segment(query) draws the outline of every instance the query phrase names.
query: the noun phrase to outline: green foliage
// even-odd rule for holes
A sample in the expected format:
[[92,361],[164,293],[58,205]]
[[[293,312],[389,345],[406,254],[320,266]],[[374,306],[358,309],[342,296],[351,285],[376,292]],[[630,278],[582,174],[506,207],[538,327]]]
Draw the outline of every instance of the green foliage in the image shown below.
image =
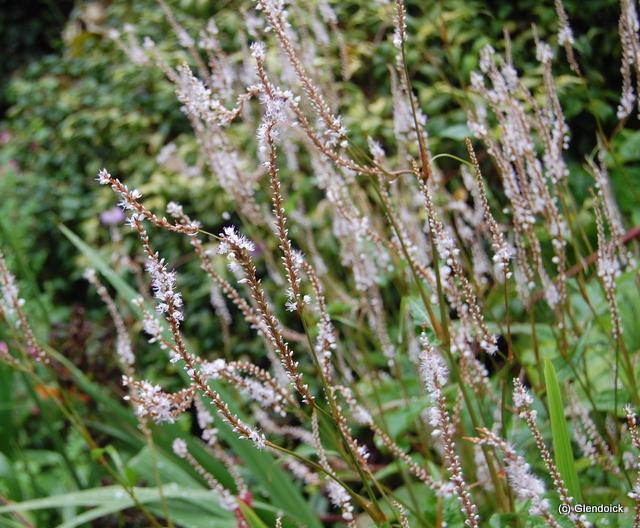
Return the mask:
[[[35,60],[16,73],[6,89],[10,107],[0,128],[0,243],[19,282],[36,336],[53,362],[49,367],[35,364],[10,315],[0,338],[22,362],[17,370],[0,363],[0,494],[12,502],[0,508],[3,521],[18,511],[34,526],[78,527],[106,516],[121,525],[238,526],[238,519],[213,501],[201,473],[172,451],[172,441],[184,437],[193,457],[227,489],[236,490],[233,475],[194,438],[201,433],[195,413],[184,413],[176,423],[140,430],[138,420],[123,403],[115,331],[79,279],[79,269],[90,265],[108,282],[134,342],[141,376],[176,392],[189,383],[189,374],[139,335],[144,312],[131,302],[139,296],[123,256],[140,253],[137,233],[122,235],[98,219],[116,203],[109,189],[96,190],[95,174],[104,166],[130,187],[142,190],[145,206],[160,216],[171,199],[178,202],[212,234],[231,224],[240,225],[259,248],[252,254],[261,284],[279,321],[297,340],[299,367],[316,398],[320,432],[328,457],[342,459],[334,474],[350,489],[362,523],[388,528],[398,514],[390,499],[404,503],[411,526],[464,526],[459,504],[420,484],[408,471],[412,467],[366,426],[349,422],[357,439],[371,451],[371,474],[359,468],[322,392],[326,387],[311,356],[320,318],[314,312],[286,312],[286,283],[281,270],[282,241],[272,235],[271,221],[252,224],[240,199],[206,167],[193,175],[187,167],[205,167],[199,145],[163,71],[132,64],[106,35],[108,29],[135,20],[137,39],[149,34],[171,67],[193,59],[175,43],[165,15],[155,2],[112,2],[99,23],[87,25],[83,7],[69,20],[62,52]],[[531,437],[520,429],[509,438],[517,420],[508,395],[513,377],[521,376],[530,384],[545,441],[555,443],[556,461],[575,499],[632,504],[626,497],[633,472],[614,478],[571,444],[557,378],[575,383],[598,428],[620,459],[626,446],[603,424],[620,420],[622,402],[640,402],[634,379],[638,369],[627,355],[639,349],[637,269],[617,278],[619,310],[625,332],[620,340],[611,339],[610,301],[588,258],[598,246],[591,194],[593,179],[582,156],[593,157],[597,129],[606,148],[614,194],[627,224],[640,224],[639,138],[635,118],[618,131],[615,110],[619,97],[619,57],[613,2],[575,6],[567,2],[584,76],[580,79],[561,61],[555,84],[573,134],[567,160],[572,177],[559,194],[567,232],[562,234],[570,249],[567,267],[578,266],[567,281],[566,320],[571,332],[558,327],[558,314],[538,298],[529,309],[512,280],[504,287],[486,273],[468,277],[479,294],[488,330],[502,337],[498,356],[485,358],[474,340],[479,370],[488,369],[485,384],[465,383],[457,369],[450,335],[463,324],[454,302],[438,314],[433,299],[444,296],[442,287],[419,278],[408,251],[401,251],[384,195],[388,182],[360,174],[346,193],[370,220],[370,230],[395,242],[387,269],[378,270],[379,299],[367,299],[342,254],[319,168],[306,142],[296,142],[298,166],[279,164],[290,237],[297,247],[325,264],[327,308],[341,338],[337,372],[359,400],[377,411],[375,422],[419,467],[427,468],[436,481],[449,478],[441,446],[433,444],[426,409],[434,404],[418,372],[416,335],[421,331],[450,363],[452,382],[441,389],[460,436],[456,448],[469,479],[480,474],[481,459],[467,440],[482,426],[492,426],[523,453],[539,475],[546,470],[531,452]],[[526,0],[508,4],[457,0],[444,3],[408,2],[406,69],[420,108],[428,115],[429,146],[443,175],[436,204],[460,241],[461,218],[448,202],[478,206],[459,179],[460,162],[469,158],[462,140],[472,134],[466,121],[478,98],[468,88],[471,72],[478,70],[478,51],[491,42],[500,52],[506,45],[502,28],[509,32],[513,57],[524,84],[541,105],[545,95],[542,70],[536,58],[530,21],[536,19],[538,35],[563,54],[555,43],[557,26],[554,6]],[[334,4],[348,57],[348,80],[342,77],[336,36],[317,58],[318,79],[325,80],[348,129],[350,160],[369,166],[368,135],[381,143],[392,167],[403,165],[395,123],[390,68],[398,51],[391,42],[393,6],[347,1]],[[183,292],[188,316],[181,328],[188,350],[209,359],[245,360],[267,369],[270,362],[264,340],[236,309],[227,328],[210,306],[210,285],[187,238],[150,227],[152,246],[179,272],[178,289]],[[238,458],[238,467],[254,496],[239,506],[250,528],[271,526],[284,514],[285,526],[330,524],[332,508],[318,483],[294,481],[270,452],[257,450],[216,415],[224,448]],[[491,458],[500,472],[474,483],[473,493],[486,526],[539,525],[539,518],[529,515],[529,502],[505,496],[504,461],[497,448]],[[173,2],[178,20],[195,36],[207,16],[215,15],[224,50],[236,63],[241,61],[243,21],[239,6],[192,0]],[[247,122],[234,121],[225,130],[230,145],[239,152],[241,170],[257,174],[250,188],[263,212],[271,208],[272,191],[260,163],[254,128],[261,116],[258,103],[250,101]],[[491,204],[504,231],[513,228],[498,170],[479,149]],[[209,384],[242,422],[254,425],[252,399],[221,379]],[[314,444],[280,435],[280,451],[315,465],[320,460]],[[539,218],[533,227],[546,269],[555,270],[553,237]],[[412,180],[399,177],[392,188],[392,203],[400,210],[417,191]],[[188,170],[161,167],[156,157],[169,141]],[[281,56],[270,50],[266,61],[275,83],[282,74]],[[394,363],[388,361],[377,325],[382,325],[396,349]],[[301,411],[278,421],[277,425],[303,425],[311,419]],[[363,255],[382,257],[373,237],[363,244]],[[460,259],[471,270],[476,256],[462,244]],[[383,323],[371,321],[374,301],[384,307]],[[429,266],[441,271],[451,264],[434,256]],[[612,365],[620,368],[620,386],[611,384]],[[308,14],[295,11],[294,32]],[[420,159],[418,144],[408,144],[410,156]],[[170,325],[162,321],[163,337],[171,342]],[[620,527],[632,517],[628,514],[614,518]],[[142,305],[151,314],[155,306],[148,298]],[[428,222],[423,210],[416,219],[421,226]],[[215,271],[226,274],[219,258]],[[492,133],[502,133],[494,119]],[[88,314],[72,305],[87,305]]]
[[582,503],[580,488],[576,468],[574,462],[563,402],[555,370],[552,363],[547,359],[544,366],[545,384],[549,405],[549,412],[552,430],[555,460],[556,465],[570,495],[575,499],[576,503]]
[[[8,83],[6,96],[9,106],[4,123],[0,126],[3,136],[0,154],[3,200],[0,211],[18,230],[15,237],[24,253],[33,256],[32,270],[40,283],[57,294],[72,295],[71,285],[56,279],[75,273],[69,256],[71,245],[56,234],[56,224],[65,222],[72,226],[82,225],[90,240],[95,241],[97,221],[106,204],[91,193],[96,172],[108,161],[138,184],[152,173],[156,167],[154,157],[165,142],[187,132],[188,125],[175,102],[173,91],[160,72],[145,71],[123,60],[119,49],[100,35],[86,29],[70,40],[60,54],[47,55],[30,63]],[[130,8],[118,3],[108,11],[108,24],[119,25],[129,16],[138,16],[142,5]],[[162,30],[154,25],[162,20],[161,15],[146,12],[142,18],[157,35]]]

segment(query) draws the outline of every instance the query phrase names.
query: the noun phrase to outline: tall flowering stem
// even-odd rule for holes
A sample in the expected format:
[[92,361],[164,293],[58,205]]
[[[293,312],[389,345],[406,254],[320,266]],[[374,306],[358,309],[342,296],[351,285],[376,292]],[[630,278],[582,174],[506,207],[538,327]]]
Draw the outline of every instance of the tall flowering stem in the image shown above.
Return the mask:
[[111,176],[106,169],[102,169],[98,174],[97,181],[102,185],[110,185],[113,190],[121,195],[121,200],[119,204],[123,209],[136,213],[139,220],[147,220],[160,227],[176,232],[187,234],[193,236],[198,233],[199,224],[195,224],[187,226],[178,224],[172,224],[164,218],[159,218],[142,205],[139,200],[142,196],[139,190],[135,189],[131,190],[118,179]]
[[[155,308],[158,313],[165,315],[174,343],[173,352],[177,358],[185,362],[185,369],[194,386],[201,390],[208,399],[216,406],[224,421],[230,424],[235,432],[239,433],[241,437],[252,440],[259,449],[265,447],[265,438],[253,428],[243,423],[231,413],[227,405],[218,394],[209,387],[204,376],[199,372],[196,360],[187,350],[179,329],[180,323],[185,317],[180,309],[183,304],[181,294],[175,291],[176,273],[168,270],[164,261],[150,248],[148,235],[142,224],[143,220],[148,219],[161,226],[171,230],[194,236],[199,228],[199,224],[193,224],[188,227],[179,224],[173,225],[164,219],[159,219],[137,202],[141,195],[137,190],[132,191],[108,174],[106,170],[101,170],[97,180],[104,185],[110,184],[115,191],[122,195],[121,207],[133,211],[127,221],[128,225],[139,234],[143,248],[148,258],[146,268],[152,279],[152,287],[155,298],[160,301]],[[148,408],[153,413],[159,408],[155,399],[144,399],[139,400],[143,405],[148,402]],[[150,394],[150,383],[148,387],[143,384],[141,395]],[[158,394],[157,390],[153,388],[152,392]],[[174,416],[171,411],[168,416]],[[131,379],[127,383],[134,383]]]
[[637,75],[638,61],[640,57],[640,38],[638,33],[640,28],[635,0],[621,0],[621,13],[619,21],[619,33],[621,38],[622,50],[622,62],[621,71],[623,79],[623,84],[621,100],[617,110],[617,117],[622,120],[627,118],[633,111],[637,96],[634,92],[631,76],[632,65],[634,65],[636,72],[637,91],[640,93],[640,79]]
[[290,39],[286,31],[287,25],[284,4],[281,0],[258,0],[258,9],[263,11],[284,52],[294,69],[315,110],[321,119],[325,127],[327,127],[326,134],[328,138],[327,146],[332,147],[338,145],[346,147],[347,143],[344,138],[347,132],[340,117],[333,114],[319,91],[299,60],[294,50]]
[[616,289],[615,280],[621,275],[620,266],[615,253],[616,247],[616,242],[608,243],[606,239],[605,232],[604,218],[595,193],[591,190],[592,196],[594,200],[594,209],[596,217],[599,251],[598,249],[597,272],[598,276],[601,278],[609,305],[613,330],[613,337],[617,342],[622,333],[621,322],[616,297]]
[[558,38],[558,43],[564,46],[567,58],[568,61],[572,70],[579,76],[581,75],[579,66],[575,58],[573,47],[574,41],[573,32],[569,24],[567,14],[563,4],[561,0],[554,0],[554,2],[559,23]]
[[[7,320],[10,315],[17,315],[16,327],[21,327],[26,340],[28,355],[33,359],[38,362],[48,363],[49,361],[45,351],[38,342],[30,326],[23,307],[25,301],[20,296],[19,290],[15,278],[9,271],[6,265],[3,254],[0,251],[0,290],[1,294],[0,301],[0,315]],[[1,355],[10,358],[11,356],[6,352]],[[14,361],[7,360],[11,363]]]
[[96,275],[95,270],[91,269],[86,269],[84,276],[96,289],[101,298],[107,307],[115,325],[117,334],[116,351],[119,358],[122,363],[127,376],[132,376],[133,372],[132,367],[135,361],[135,357],[133,353],[132,346],[125,324],[113,300],[106,289],[100,282]]
[[[239,512],[240,508],[235,498],[228,489],[227,489],[197,461],[189,451],[186,443],[182,438],[178,438],[173,441],[172,447],[175,454],[181,458],[185,459],[207,482],[211,489],[217,492],[220,497],[220,505],[226,510]],[[242,524],[239,523],[239,528],[244,528],[248,526],[246,521]]]
[[258,279],[256,269],[248,251],[253,251],[254,245],[243,236],[238,234],[233,227],[227,227],[221,235],[222,241],[218,247],[218,252],[229,256],[243,269],[246,275],[241,281],[248,283],[253,297],[257,304],[259,314],[265,326],[267,333],[281,360],[284,368],[293,385],[303,398],[303,402],[312,405],[313,397],[309,391],[308,386],[302,382],[302,376],[298,371],[298,362],[294,361],[292,351],[282,335],[275,317],[272,313]]
[[448,380],[448,370],[441,356],[429,343],[425,335],[422,336],[423,350],[421,357],[421,367],[424,383],[433,404],[429,410],[430,422],[434,429],[433,434],[441,439],[444,445],[444,455],[447,468],[450,473],[454,489],[462,505],[462,510],[466,518],[465,524],[472,528],[480,527],[477,507],[473,502],[461,468],[459,458],[455,451],[454,430],[446,406],[446,401],[442,393],[442,388]]
[[[612,337],[616,345],[616,353],[622,352],[628,381],[633,388],[633,393],[638,399],[637,383],[635,377],[633,363],[622,336],[622,326],[616,296],[616,280],[621,274],[619,262],[616,255],[616,251],[619,241],[615,239],[610,242],[606,241],[604,218],[594,191],[590,189],[594,202],[594,209],[596,217],[598,240],[597,265],[597,275],[601,280],[609,306],[612,328]],[[600,188],[600,193],[604,195],[604,189]]]
[[264,43],[256,43],[252,46],[253,54],[257,62],[257,73],[263,88],[263,92],[260,98],[265,110],[262,124],[258,127],[257,136],[259,143],[259,151],[268,149],[268,159],[265,164],[270,176],[270,182],[272,193],[273,212],[275,216],[274,223],[276,234],[280,242],[280,249],[284,252],[283,261],[285,265],[289,287],[287,291],[288,302],[286,306],[289,311],[301,311],[304,305],[312,300],[309,296],[302,297],[300,293],[300,287],[301,278],[298,272],[299,262],[302,258],[294,253],[286,226],[286,217],[278,172],[275,141],[279,134],[278,125],[286,124],[287,118],[285,112],[287,100],[293,98],[293,94],[275,89],[268,80],[264,67]]
[[530,466],[525,462],[524,458],[518,455],[513,447],[498,437],[492,432],[487,429],[480,429],[481,438],[469,439],[477,444],[495,448],[501,452],[506,462],[505,472],[509,483],[517,499],[523,501],[531,501],[530,515],[541,515],[551,528],[561,528],[561,526],[551,513],[549,500],[543,497],[546,491],[543,481],[531,473]]
[[[434,239],[438,254],[453,271],[455,277],[461,282],[463,294],[469,306],[472,318],[477,332],[480,345],[488,354],[495,355],[498,349],[495,335],[491,334],[486,326],[477,298],[457,258],[460,251],[453,238],[445,229],[441,221],[437,218],[432,198],[426,182],[421,181],[420,185],[425,201],[431,235]],[[451,289],[456,287],[450,284]]]
[[[635,461],[636,471],[638,472],[632,491],[628,493],[629,497],[635,500],[634,528],[640,528],[640,454],[636,454]],[[636,414],[632,410],[631,406],[627,405],[624,409],[633,443],[636,451],[640,453],[640,438],[638,434],[638,426]]]
[[520,418],[525,420],[535,440],[546,467],[553,480],[554,485],[562,503],[569,508],[570,512],[567,517],[577,528],[587,528],[592,525],[587,521],[585,516],[580,516],[573,510],[572,505],[574,499],[570,495],[548,449],[536,424],[537,412],[529,407],[533,402],[533,398],[524,387],[520,379],[514,379],[514,390],[513,399],[515,407],[520,411]]

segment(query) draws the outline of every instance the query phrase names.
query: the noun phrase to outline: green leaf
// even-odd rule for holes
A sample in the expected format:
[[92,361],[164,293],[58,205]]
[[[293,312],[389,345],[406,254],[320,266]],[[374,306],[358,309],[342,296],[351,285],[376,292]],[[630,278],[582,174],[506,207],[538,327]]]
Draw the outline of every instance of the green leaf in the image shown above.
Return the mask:
[[[207,489],[188,472],[168,457],[164,456],[162,453],[156,452],[155,457],[157,468],[161,476],[162,482],[173,482],[185,489]],[[155,480],[154,470],[149,446],[145,446],[127,463],[127,467],[132,469],[148,482]]]
[[[115,513],[125,508],[121,505],[112,503],[108,503],[91,509],[57,526],[57,528],[73,528],[102,517]],[[129,505],[133,505],[132,500]]]
[[554,450],[554,455],[556,466],[570,494],[574,499],[574,503],[578,503],[582,502],[578,478],[573,455],[562,399],[555,369],[550,361],[546,358],[544,372],[545,382],[548,398],[550,416]]
[[[119,504],[120,509],[129,507],[134,503],[129,495],[121,486],[113,485],[45,497],[8,505],[0,506],[0,513],[7,513],[13,511],[28,511],[44,509],[56,509],[63,505],[92,507],[115,503]],[[201,506],[223,517],[234,517],[231,513],[227,512],[221,508],[213,506],[211,500],[214,496],[210,490],[186,489],[174,483],[170,483],[164,487],[163,492],[167,498],[188,499],[194,501],[202,501]],[[139,502],[144,503],[159,501],[159,493],[157,488],[151,488],[133,487],[133,493]]]
[[[73,528],[90,521],[134,506],[134,500],[119,486],[107,486],[22,502],[0,507],[0,513],[46,509],[56,509],[63,506],[95,507],[58,526],[57,528]],[[178,518],[182,519],[181,526],[189,528],[209,528],[214,523],[217,528],[236,528],[236,521],[234,515],[220,507],[216,496],[210,490],[186,489],[173,483],[163,487],[163,494],[166,499],[173,499],[168,502],[170,513],[178,523]],[[159,502],[160,496],[158,488],[132,488],[137,500],[145,505]]]
[[267,528],[266,524],[263,522],[249,506],[241,501],[237,501],[243,514],[250,527],[251,528]]
[[[130,304],[132,300],[140,297],[139,293],[123,280],[107,263],[98,252],[89,246],[74,233],[61,223],[58,226],[62,232],[91,262],[94,267],[101,272],[103,276],[107,279],[123,298],[127,300]],[[137,315],[142,316],[141,310],[134,305],[130,305]],[[147,309],[153,312],[153,306],[146,306]]]
[[[225,517],[223,518],[203,511],[201,507],[202,499],[198,500],[179,500],[168,498],[167,503],[168,508],[171,519],[175,524],[181,528],[237,528],[237,521],[235,516],[229,518]],[[148,507],[151,512],[158,517],[164,517],[165,513],[159,503],[151,503]],[[216,495],[207,490],[209,497],[203,499],[210,503],[217,504]]]
[[472,133],[466,124],[459,124],[450,126],[438,132],[436,135],[443,138],[447,138],[455,140],[463,140],[468,137],[472,137]]
[[3,482],[8,488],[8,496],[14,499],[22,498],[22,492],[18,478],[17,472],[15,471],[12,460],[0,450],[0,482]]
[[[45,346],[46,352],[69,371],[81,392],[87,394],[92,400],[105,406],[104,413],[111,413],[116,417],[112,417],[113,423],[119,423],[118,431],[122,437],[127,439],[136,446],[140,446],[144,442],[141,441],[142,435],[138,428],[138,422],[131,410],[123,407],[119,399],[105,393],[104,387],[88,379],[81,369],[78,368],[66,357],[50,347]],[[121,434],[126,431],[126,435]]]

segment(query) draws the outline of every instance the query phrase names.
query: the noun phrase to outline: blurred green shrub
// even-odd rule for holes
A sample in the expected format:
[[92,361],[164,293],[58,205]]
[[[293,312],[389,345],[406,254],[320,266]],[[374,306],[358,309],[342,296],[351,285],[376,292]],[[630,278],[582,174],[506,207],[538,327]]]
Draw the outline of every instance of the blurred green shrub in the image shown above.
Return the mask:
[[[98,219],[108,206],[108,197],[95,199],[90,190],[95,173],[107,163],[117,174],[149,194],[158,194],[157,206],[163,207],[170,195],[188,205],[191,196],[211,195],[208,182],[163,176],[154,159],[164,144],[176,140],[186,150],[196,151],[186,118],[181,114],[172,89],[159,71],[133,65],[105,35],[108,27],[123,27],[127,21],[136,21],[138,33],[162,43],[170,28],[156,2],[146,1],[115,2],[106,7],[96,2],[77,7],[66,27],[64,48],[58,53],[38,58],[15,72],[5,91],[9,108],[1,128],[0,168],[11,181],[3,185],[3,194],[9,198],[0,209],[6,218],[12,198],[24,200],[24,207],[11,213],[24,251],[34,255],[34,274],[54,291],[66,292],[71,303],[75,294],[54,278],[74,273],[67,256],[71,250],[67,241],[60,237],[55,227],[61,221],[81,231],[84,238],[93,243],[98,242]],[[412,45],[406,61],[423,110],[429,115],[428,130],[435,150],[461,154],[461,138],[468,133],[464,109],[469,107],[464,90],[471,71],[477,68],[478,50],[489,42],[504,43],[503,26],[511,35],[513,53],[524,66],[525,79],[534,88],[541,85],[540,71],[535,61],[530,20],[538,20],[540,37],[547,39],[555,30],[555,13],[552,3],[544,5],[527,0],[506,4],[487,1],[459,0],[445,3],[407,2],[408,22]],[[382,7],[351,0],[334,4],[348,52],[350,80],[340,81],[340,65],[336,59],[330,63],[345,101],[343,111],[347,125],[353,124],[350,139],[364,148],[367,134],[392,133],[389,64],[395,55],[392,45],[381,37],[392,22],[383,23],[378,12]],[[595,115],[603,127],[613,126],[620,83],[619,65],[609,57],[619,55],[616,28],[618,8],[614,0],[579,6],[566,3],[576,33],[578,50],[582,51],[590,90],[563,102],[573,133],[572,146],[593,145],[594,128],[589,114]],[[236,6],[188,0],[172,3],[185,27],[200,27],[196,19],[216,15],[216,22],[232,44],[242,21]],[[558,77],[559,90],[576,83],[567,66],[565,74]],[[215,197],[198,201],[201,219]],[[12,26],[2,18],[0,24]]]
[[[43,283],[71,275],[73,267],[68,257],[70,248],[66,240],[58,235],[56,223],[64,222],[74,227],[84,223],[83,235],[95,241],[98,217],[107,207],[90,192],[97,169],[107,163],[117,166],[127,179],[139,182],[148,178],[155,166],[154,157],[163,144],[188,130],[188,122],[181,114],[171,87],[165,82],[161,73],[146,71],[124,60],[119,49],[99,33],[102,28],[89,28],[73,19],[67,27],[65,48],[61,53],[47,55],[32,62],[14,74],[7,88],[8,109],[5,120],[1,125],[0,169],[4,175],[2,189],[4,196],[0,211],[20,233],[21,250],[34,256],[33,269]],[[129,16],[146,21],[151,32],[162,32],[161,15],[154,12],[149,1],[134,8],[118,3],[108,9],[105,24],[121,25]],[[65,290],[63,283],[55,285],[55,290]],[[20,200],[24,205],[15,208],[15,200]],[[146,15],[141,17],[139,12],[144,6]]]

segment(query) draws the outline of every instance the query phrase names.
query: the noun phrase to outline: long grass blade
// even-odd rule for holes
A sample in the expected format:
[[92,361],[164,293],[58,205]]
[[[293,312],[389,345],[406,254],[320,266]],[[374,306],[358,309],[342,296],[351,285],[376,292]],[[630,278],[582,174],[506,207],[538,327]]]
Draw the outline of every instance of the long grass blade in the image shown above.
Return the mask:
[[555,369],[552,363],[547,359],[545,363],[544,375],[548,398],[554,451],[555,462],[558,469],[567,489],[576,502],[581,502],[581,496],[579,482],[573,454],[561,395]]

